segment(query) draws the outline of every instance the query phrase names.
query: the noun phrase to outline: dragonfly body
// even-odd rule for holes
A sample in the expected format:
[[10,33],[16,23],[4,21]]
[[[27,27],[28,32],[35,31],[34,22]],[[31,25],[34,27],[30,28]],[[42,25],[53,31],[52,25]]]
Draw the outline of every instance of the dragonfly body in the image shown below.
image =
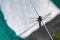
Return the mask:
[[39,26],[41,29],[41,21],[39,21]]
[[42,18],[40,15],[37,20],[39,22],[39,26],[41,29],[41,24]]

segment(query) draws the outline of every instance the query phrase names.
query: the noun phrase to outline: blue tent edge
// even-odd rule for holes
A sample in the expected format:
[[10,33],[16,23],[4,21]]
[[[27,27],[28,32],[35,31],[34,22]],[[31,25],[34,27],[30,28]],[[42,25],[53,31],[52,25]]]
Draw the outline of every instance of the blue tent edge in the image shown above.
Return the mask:
[[56,6],[56,7],[60,9],[60,0],[51,0]]

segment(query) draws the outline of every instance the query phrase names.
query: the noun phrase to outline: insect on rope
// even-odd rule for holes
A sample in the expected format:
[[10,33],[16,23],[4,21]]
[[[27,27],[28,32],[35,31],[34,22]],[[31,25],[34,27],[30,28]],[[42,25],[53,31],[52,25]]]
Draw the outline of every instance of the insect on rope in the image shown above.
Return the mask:
[[[44,27],[49,35],[51,39],[52,40],[53,40],[53,39],[48,29],[45,24],[44,24],[42,20],[43,20],[41,16],[39,16],[39,15],[33,4],[31,0],[30,1],[30,2],[32,5],[32,6],[36,12],[38,16],[38,20],[37,21],[39,22],[39,26],[42,26],[40,25],[42,21]],[[49,14],[48,13],[48,15],[49,15]]]
[[[31,0],[30,1],[31,4],[38,16],[39,17],[35,19],[38,19],[36,20],[39,24],[39,27],[41,27],[41,22],[42,22],[44,27],[48,34],[51,39],[52,40],[53,40],[53,39],[48,29],[45,24],[44,24],[42,20],[47,18],[41,18],[43,17],[39,16],[39,14],[35,8]],[[24,34],[26,32],[30,29],[34,27],[37,23],[36,23],[33,25],[22,33],[20,35]],[[50,15],[50,13],[47,15],[45,16],[48,16]]]

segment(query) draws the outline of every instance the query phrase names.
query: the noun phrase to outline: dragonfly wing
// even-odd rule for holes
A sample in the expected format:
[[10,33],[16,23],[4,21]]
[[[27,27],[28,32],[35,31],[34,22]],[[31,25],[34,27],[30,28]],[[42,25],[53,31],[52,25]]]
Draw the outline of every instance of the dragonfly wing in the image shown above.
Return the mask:
[[42,16],[42,19],[44,19],[48,18],[51,14],[51,13],[46,14],[48,15]]

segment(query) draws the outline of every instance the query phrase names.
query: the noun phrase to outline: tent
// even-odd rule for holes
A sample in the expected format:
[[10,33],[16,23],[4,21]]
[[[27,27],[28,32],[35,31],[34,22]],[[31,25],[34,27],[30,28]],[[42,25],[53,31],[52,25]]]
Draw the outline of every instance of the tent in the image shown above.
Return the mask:
[[[39,25],[38,24],[31,28],[31,29],[29,29],[27,32],[24,33],[23,32],[26,31],[29,28],[36,23],[35,22],[32,23],[29,22],[32,21],[31,18],[36,18],[37,16],[36,12],[35,11],[30,2],[30,0],[1,0],[1,7],[4,15],[5,20],[8,20],[6,21],[10,28],[13,29],[19,37],[19,35],[25,38],[28,37],[32,32],[36,31],[39,28]],[[50,16],[51,18],[48,18],[48,19],[44,20],[44,23],[48,22],[48,21],[52,20],[57,14],[59,14],[59,12],[60,10],[58,9],[58,7],[55,6],[54,3],[49,0],[32,0],[33,4],[38,12],[40,16],[45,16],[46,14],[51,13],[51,15]],[[23,34],[22,33],[23,33]]]
[[5,18],[4,20],[4,16],[0,8],[0,40],[26,40],[26,39],[16,35],[16,34],[7,24]]

